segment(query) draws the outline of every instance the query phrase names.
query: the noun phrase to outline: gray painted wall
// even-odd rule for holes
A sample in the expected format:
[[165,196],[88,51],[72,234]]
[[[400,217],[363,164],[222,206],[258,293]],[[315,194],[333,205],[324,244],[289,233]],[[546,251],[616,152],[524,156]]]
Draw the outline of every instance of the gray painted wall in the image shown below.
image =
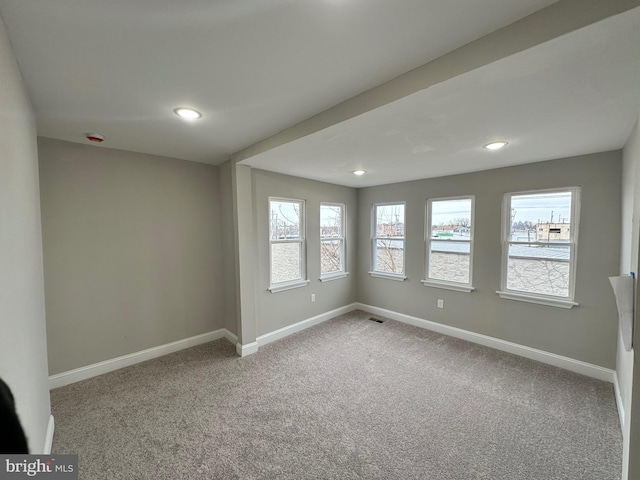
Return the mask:
[[47,323],[50,374],[55,374],[214,330],[224,327],[222,249],[219,181],[217,167],[168,158],[41,138],[39,142],[41,195]]
[[[638,258],[640,210],[640,124],[636,124],[623,150],[622,201],[622,210],[620,274],[638,273]],[[626,352],[621,337],[619,333],[616,363],[616,373],[624,414],[625,423],[622,427],[624,438],[624,444],[623,479],[626,478],[626,467],[628,466],[630,425],[629,418],[631,412],[634,352]]]
[[[622,479],[636,480],[640,479],[640,457],[637,453],[640,449],[640,355],[634,355],[632,396],[633,398],[630,415],[630,422],[628,446],[625,438],[624,470],[623,474],[627,473],[627,477],[623,476]],[[638,320],[639,314],[636,308],[635,316],[634,335],[634,345],[640,345],[640,330]],[[625,463],[628,458],[628,465]]]
[[50,416],[50,404],[47,374],[47,354],[42,249],[38,176],[38,164],[35,119],[1,18],[0,20],[0,129],[0,333],[0,376],[11,386],[17,405],[17,410],[27,435],[31,453],[43,453],[47,428]]
[[223,288],[224,293],[223,297],[224,307],[224,327],[231,332],[237,335],[237,310],[236,305],[237,295],[236,282],[235,261],[233,253],[235,240],[233,227],[234,223],[233,193],[232,178],[232,166],[229,160],[219,166],[219,173],[221,220],[221,226],[220,230],[221,236],[223,256],[222,262],[223,270]]
[[[616,151],[467,174],[361,189],[359,195],[358,298],[360,302],[471,331],[609,368],[615,368],[617,334],[617,312],[607,276],[619,274],[620,214],[621,151]],[[503,194],[509,192],[578,185],[582,187],[582,197],[577,266],[576,300],[581,305],[570,310],[502,299],[494,293],[500,288],[501,262],[501,218]],[[475,195],[475,248],[473,274],[473,284],[476,290],[469,294],[423,286],[425,256],[424,247],[425,199],[460,195]],[[375,278],[368,275],[370,264],[371,209],[374,202],[406,201],[406,247],[408,280],[404,282]],[[445,309],[436,309],[437,299],[444,299]]]
[[[326,312],[356,302],[356,256],[357,234],[355,218],[357,214],[357,193],[355,189],[262,171],[253,169],[252,174],[254,194],[254,213],[258,264],[256,270],[257,277],[256,308],[257,336],[262,335]],[[269,230],[268,199],[271,196],[306,200],[307,276],[311,282],[305,287],[274,293],[269,293]],[[345,203],[347,213],[347,268],[349,276],[329,282],[320,282],[320,230],[319,226],[320,218],[319,210],[321,202]],[[316,293],[316,303],[311,303],[311,293]]]
[[234,255],[237,293],[236,300],[236,309],[239,321],[237,326],[238,334],[237,350],[242,355],[246,354],[243,349],[251,345],[255,346],[257,337],[256,306],[256,288],[257,282],[256,267],[257,263],[255,218],[254,213],[253,175],[250,167],[233,162],[232,167],[234,226]]

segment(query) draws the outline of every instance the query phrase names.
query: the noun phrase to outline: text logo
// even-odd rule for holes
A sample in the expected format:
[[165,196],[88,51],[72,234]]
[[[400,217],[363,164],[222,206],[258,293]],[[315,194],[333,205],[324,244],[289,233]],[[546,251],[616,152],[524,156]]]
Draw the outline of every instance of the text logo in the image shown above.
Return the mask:
[[78,480],[78,455],[0,455],[0,480],[27,479],[70,480]]

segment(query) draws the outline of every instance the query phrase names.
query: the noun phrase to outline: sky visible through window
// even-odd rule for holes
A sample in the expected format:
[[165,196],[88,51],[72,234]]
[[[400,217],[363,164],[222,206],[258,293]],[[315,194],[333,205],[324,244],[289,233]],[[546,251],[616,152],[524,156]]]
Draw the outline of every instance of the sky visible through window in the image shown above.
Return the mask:
[[565,192],[541,193],[534,194],[514,195],[511,199],[511,210],[512,222],[530,222],[534,225],[538,223],[570,223],[571,209],[571,192]]
[[270,205],[271,227],[271,240],[287,238],[299,238],[300,234],[300,214],[301,204],[297,201],[287,201],[271,200]]
[[298,202],[271,201],[271,209],[272,215],[276,215],[279,220],[284,221],[288,223],[299,223]]
[[[342,224],[343,220],[342,218],[344,209],[344,205],[338,205],[322,204],[320,208],[321,224],[320,222],[321,228],[331,228],[336,229],[336,233],[342,233]],[[321,236],[323,233],[321,231]]]
[[432,225],[454,225],[458,219],[464,218],[470,220],[470,215],[471,203],[470,199],[457,199],[453,200],[437,200],[432,203],[431,220]]
[[404,223],[404,204],[395,204],[391,205],[377,205],[377,223]]

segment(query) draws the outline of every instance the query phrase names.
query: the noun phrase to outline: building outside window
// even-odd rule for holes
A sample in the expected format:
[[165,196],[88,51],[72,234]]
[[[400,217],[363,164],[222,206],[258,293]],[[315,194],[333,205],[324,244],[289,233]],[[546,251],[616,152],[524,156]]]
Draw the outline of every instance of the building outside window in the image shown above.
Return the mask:
[[345,258],[345,204],[321,203],[320,208],[320,240],[321,280],[325,280],[339,278],[346,275]]
[[373,205],[372,268],[371,275],[400,280],[405,280],[405,203],[389,203],[387,204],[377,204]]
[[305,214],[304,209],[305,205],[303,200],[299,200],[275,198],[269,198],[270,228],[269,240],[270,244],[270,288],[272,292],[306,285],[305,246],[305,226],[304,222]]
[[580,189],[575,188],[505,194],[503,218],[503,258],[502,291],[498,292],[501,297],[529,301],[568,308],[578,304],[574,303],[575,286],[576,252],[578,237],[579,204]]
[[470,292],[472,288],[472,277],[474,202],[474,197],[458,197],[460,198],[430,199],[427,203],[426,254],[427,261],[425,285]]

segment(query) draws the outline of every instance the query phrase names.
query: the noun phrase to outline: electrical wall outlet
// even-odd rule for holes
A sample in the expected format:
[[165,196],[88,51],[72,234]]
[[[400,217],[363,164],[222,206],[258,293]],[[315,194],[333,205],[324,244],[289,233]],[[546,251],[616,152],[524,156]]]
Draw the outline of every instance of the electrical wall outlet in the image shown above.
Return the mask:
[[437,302],[437,307],[443,309],[444,307],[444,300],[442,299],[438,299]]
[[312,294],[311,295],[311,302],[315,302],[316,300],[316,294],[314,293]]

